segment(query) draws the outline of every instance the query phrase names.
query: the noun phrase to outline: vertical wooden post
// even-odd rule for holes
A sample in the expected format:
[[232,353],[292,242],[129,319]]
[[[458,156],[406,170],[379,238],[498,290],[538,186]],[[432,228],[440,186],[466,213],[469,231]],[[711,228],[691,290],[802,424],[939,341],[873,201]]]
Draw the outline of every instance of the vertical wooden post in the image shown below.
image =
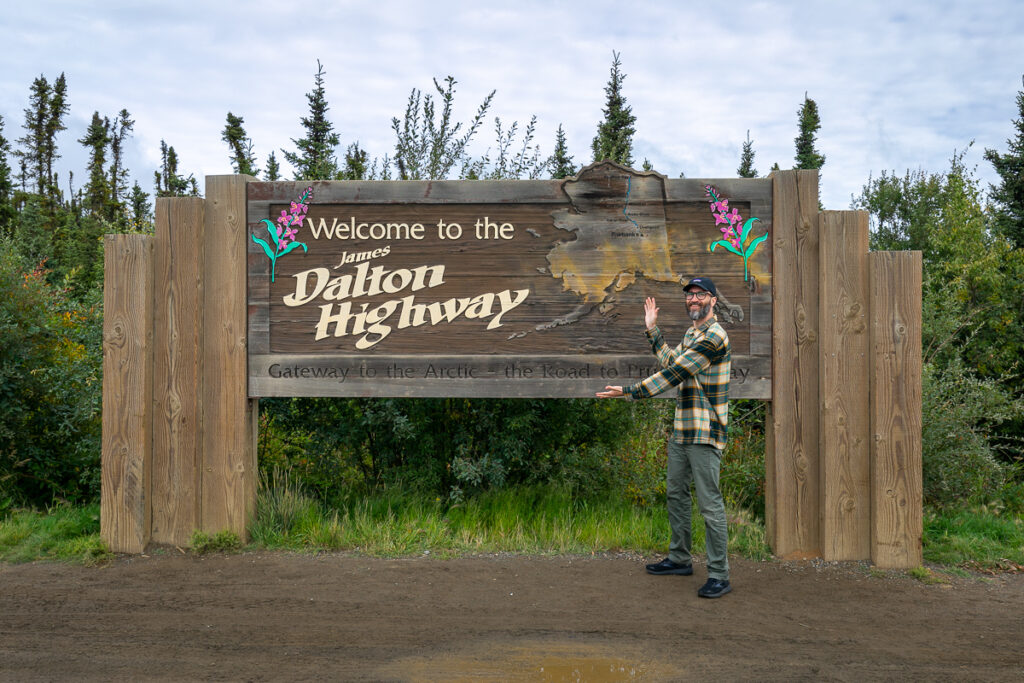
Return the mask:
[[870,287],[872,294],[870,339],[871,415],[871,490],[872,512],[871,535],[871,560],[881,568],[908,568],[920,566],[922,559],[922,454],[921,450],[922,402],[921,313],[922,255],[919,251],[905,252],[874,252],[869,255]]
[[153,439],[153,492],[152,541],[183,546],[190,542],[191,534],[199,525],[199,476],[198,461],[202,412],[200,401],[202,298],[204,200],[200,198],[159,198],[156,202],[154,247],[155,275]]
[[203,313],[203,416],[201,498],[201,529],[211,532],[229,529],[245,537],[248,517],[254,511],[258,471],[256,460],[255,432],[257,401],[247,399],[247,322],[246,277],[247,253],[246,182],[250,177],[242,175],[206,177],[205,254]]
[[152,237],[141,235],[107,235],[104,241],[103,403],[102,422],[101,509],[101,538],[113,552],[141,553],[149,542],[151,530],[152,407],[153,271]]
[[782,557],[819,556],[819,530],[818,393],[818,324],[819,247],[818,240],[818,176],[815,170],[773,172],[773,364],[772,403],[768,418],[766,446],[766,524],[773,551]]
[[870,558],[870,442],[868,333],[868,213],[852,211],[827,211],[820,214],[820,267],[819,280],[820,310],[820,458],[821,552],[825,560],[858,560]]

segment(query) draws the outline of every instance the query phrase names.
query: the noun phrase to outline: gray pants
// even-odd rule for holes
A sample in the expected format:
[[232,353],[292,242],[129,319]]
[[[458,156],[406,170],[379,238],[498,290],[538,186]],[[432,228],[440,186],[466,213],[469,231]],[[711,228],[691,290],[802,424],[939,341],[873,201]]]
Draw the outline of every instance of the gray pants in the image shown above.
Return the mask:
[[669,439],[668,448],[667,481],[667,499],[668,515],[672,533],[669,554],[669,559],[676,563],[687,564],[691,562],[692,535],[691,495],[690,486],[692,481],[695,487],[700,511],[705,521],[705,535],[709,578],[728,580],[729,576],[727,549],[728,534],[724,501],[718,485],[722,452],[709,444],[680,444]]

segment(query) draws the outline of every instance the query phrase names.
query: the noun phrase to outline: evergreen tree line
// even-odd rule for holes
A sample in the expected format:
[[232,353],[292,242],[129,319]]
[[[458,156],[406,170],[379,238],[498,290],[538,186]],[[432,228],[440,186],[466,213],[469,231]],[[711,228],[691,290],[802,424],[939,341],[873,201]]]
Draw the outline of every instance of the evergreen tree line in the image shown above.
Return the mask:
[[[159,168],[154,171],[151,193],[136,181],[130,186],[123,155],[136,126],[127,108],[111,116],[95,111],[84,135],[76,141],[89,152],[82,186],[77,188],[73,170],[62,182],[54,168],[60,157],[58,141],[70,109],[67,79],[63,73],[51,83],[42,74],[32,82],[22,125],[24,135],[10,144],[4,133],[9,124],[0,114],[0,235],[18,243],[24,256],[46,261],[51,283],[69,281],[78,293],[97,285],[100,234],[152,230],[152,197],[199,196],[198,179],[179,170],[180,160],[174,147],[161,139]],[[312,91],[307,93],[308,115],[301,118],[302,137],[291,140],[294,148],[278,150],[294,170],[295,180],[371,180],[564,178],[575,174],[580,168],[569,151],[563,126],[558,126],[551,155],[543,155],[536,139],[536,115],[524,126],[494,116],[494,144],[478,157],[470,155],[469,146],[487,119],[496,92],[488,94],[468,121],[454,120],[455,78],[434,82],[434,92],[411,91],[404,114],[391,120],[396,143],[392,154],[372,159],[356,140],[339,156],[340,136],[330,119],[324,66],[318,61]],[[625,78],[619,54],[613,53],[605,106],[590,148],[592,161],[608,159],[631,167],[636,120],[622,90]],[[281,180],[281,167],[275,151],[270,153],[261,169],[243,117],[228,111],[222,135],[233,171],[268,180]],[[800,134],[796,140],[795,168],[820,168],[825,158],[815,150],[815,133],[820,126],[815,101],[806,98],[799,115]],[[753,145],[748,132],[738,172],[741,177],[755,177]],[[645,158],[641,167],[652,170]]]
[[[60,158],[57,140],[70,109],[67,80],[62,73],[51,85],[43,75],[32,82],[20,138],[10,145],[0,116],[0,264],[9,295],[0,305],[0,505],[45,504],[56,498],[85,499],[98,496],[101,330],[102,234],[153,230],[150,197],[199,195],[197,179],[180,171],[178,153],[164,141],[150,196],[136,181],[130,189],[123,158],[136,123],[125,108],[112,117],[96,112],[79,143],[89,151],[84,183],[78,190],[69,172],[63,189],[53,165]],[[921,249],[925,255],[925,414],[926,498],[949,505],[1019,484],[1024,437],[1024,404],[1017,362],[1024,345],[1024,94],[1017,94],[1021,118],[1005,153],[985,150],[1002,181],[985,194],[957,154],[946,172],[871,176],[854,204],[872,213],[872,249]],[[570,480],[583,491],[616,486],[608,458],[630,435],[628,425],[665,419],[656,409],[624,402],[364,399],[275,399],[263,401],[261,444],[267,462],[302,470],[303,481],[327,495],[352,488],[403,484],[458,498],[467,492],[511,483]],[[376,180],[566,178],[579,172],[560,123],[550,156],[536,143],[536,116],[524,126],[493,117],[494,143],[479,157],[469,147],[488,119],[495,93],[489,93],[464,122],[454,115],[456,79],[434,80],[432,91],[411,90],[404,112],[390,121],[396,141],[392,153],[372,159],[356,140],[344,147],[330,119],[325,67],[318,61],[299,138],[280,152],[299,180]],[[621,55],[613,53],[604,106],[591,146],[590,158],[632,166],[636,118],[626,100]],[[222,135],[233,170],[265,180],[282,179],[275,151],[261,168],[242,116],[228,112]],[[816,149],[821,120],[816,102],[806,95],[798,111],[793,168],[821,170],[826,158]],[[747,130],[737,170],[739,177],[757,177],[753,143]]]

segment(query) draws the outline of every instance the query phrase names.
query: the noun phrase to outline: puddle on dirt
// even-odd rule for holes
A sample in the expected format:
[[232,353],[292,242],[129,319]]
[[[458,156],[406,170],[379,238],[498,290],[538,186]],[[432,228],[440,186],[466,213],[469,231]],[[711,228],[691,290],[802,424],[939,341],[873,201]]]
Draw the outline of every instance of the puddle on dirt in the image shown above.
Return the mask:
[[546,641],[477,644],[472,649],[433,656],[410,658],[391,663],[382,670],[387,676],[409,681],[449,681],[454,683],[488,681],[534,681],[546,683],[600,683],[662,680],[670,670],[661,662],[650,661],[649,656],[637,650],[623,651],[622,648],[581,643],[554,643]]
[[543,660],[537,664],[537,676],[534,680],[553,683],[567,683],[590,682],[600,683],[641,680],[647,678],[645,666],[620,660],[597,658],[590,658],[579,661],[559,661],[552,658],[547,660]]

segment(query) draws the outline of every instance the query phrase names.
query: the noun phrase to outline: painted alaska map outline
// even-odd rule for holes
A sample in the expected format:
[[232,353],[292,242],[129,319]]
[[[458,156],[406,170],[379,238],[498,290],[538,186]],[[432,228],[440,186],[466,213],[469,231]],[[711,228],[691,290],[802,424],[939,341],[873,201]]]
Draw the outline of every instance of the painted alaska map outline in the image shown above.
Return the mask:
[[[575,239],[559,240],[546,256],[548,274],[562,281],[562,291],[572,291],[582,298],[582,302],[566,315],[536,326],[538,331],[574,323],[597,308],[603,316],[615,307],[615,295],[642,277],[659,282],[681,283],[688,275],[674,271],[667,231],[665,176],[653,171],[636,171],[610,161],[601,161],[582,169],[576,177],[565,180],[562,187],[571,207],[551,212],[555,227],[574,233]],[[732,320],[743,320],[743,310],[722,299],[719,306]]]

